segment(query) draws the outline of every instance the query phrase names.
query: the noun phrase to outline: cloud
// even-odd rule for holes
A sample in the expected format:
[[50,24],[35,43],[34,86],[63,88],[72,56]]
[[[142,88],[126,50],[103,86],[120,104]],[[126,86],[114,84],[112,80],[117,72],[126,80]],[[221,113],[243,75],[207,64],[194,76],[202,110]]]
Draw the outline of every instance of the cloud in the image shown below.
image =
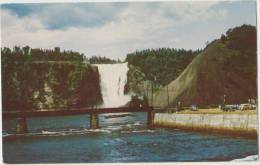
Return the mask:
[[[209,10],[210,12],[211,7],[219,3],[220,2],[215,1],[197,2],[192,1],[184,2],[178,1],[180,2],[170,3],[169,2],[161,4],[161,7],[163,11],[165,11],[166,16],[176,18],[177,20],[181,20],[196,21],[197,19],[206,18],[207,18],[208,12]],[[211,16],[213,16],[212,14]]]
[[[1,19],[2,30],[2,45],[12,47],[15,45],[23,46],[28,45],[32,47],[51,48],[58,46],[63,49],[79,51],[87,56],[96,55],[106,56],[112,58],[119,58],[124,59],[126,54],[137,50],[151,48],[168,47],[192,49],[202,48],[207,40],[211,40],[217,37],[226,30],[226,26],[233,25],[236,14],[227,20],[230,11],[225,6],[218,7],[220,3],[214,2],[162,2],[138,3],[134,2],[132,3],[100,3],[52,4],[38,4],[34,6],[23,6],[23,9],[29,8],[29,12],[17,12],[9,7],[4,6],[1,10],[2,20]],[[225,23],[230,20],[232,23]]]
[[15,13],[18,13],[21,18],[28,17],[32,18],[37,19],[49,29],[62,29],[72,27],[93,27],[102,25],[112,20],[116,14],[122,10],[127,4],[120,3],[116,3],[112,5],[111,3],[62,3],[57,4],[53,3],[54,4],[30,4],[26,5],[22,4],[13,4],[3,5],[3,9],[9,10]]

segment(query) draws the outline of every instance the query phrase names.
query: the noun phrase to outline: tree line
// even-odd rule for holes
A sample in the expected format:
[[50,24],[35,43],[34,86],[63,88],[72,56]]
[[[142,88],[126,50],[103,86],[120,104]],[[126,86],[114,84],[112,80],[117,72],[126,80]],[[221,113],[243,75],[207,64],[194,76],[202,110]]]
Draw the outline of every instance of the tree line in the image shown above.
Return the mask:
[[127,54],[126,61],[128,61],[128,64],[138,68],[139,70],[145,74],[147,80],[148,80],[152,81],[158,85],[163,85],[163,86],[169,83],[173,80],[177,78],[180,74],[187,66],[192,60],[192,59],[202,51],[198,49],[194,51],[192,50],[177,49],[171,48],[161,48],[157,49],[148,49]]
[[121,63],[121,60],[120,59],[116,60],[108,58],[103,56],[104,57],[98,56],[92,56],[92,57],[85,59],[88,61],[92,64],[108,64]]
[[21,47],[17,46],[14,46],[13,49],[7,48],[8,47],[1,48],[1,52],[5,54],[5,56],[12,55],[13,60],[21,60],[26,58],[27,60],[32,61],[83,61],[85,58],[84,54],[78,52],[72,51],[61,51],[59,47],[55,47],[54,49],[45,49],[35,48],[31,48],[28,46]]

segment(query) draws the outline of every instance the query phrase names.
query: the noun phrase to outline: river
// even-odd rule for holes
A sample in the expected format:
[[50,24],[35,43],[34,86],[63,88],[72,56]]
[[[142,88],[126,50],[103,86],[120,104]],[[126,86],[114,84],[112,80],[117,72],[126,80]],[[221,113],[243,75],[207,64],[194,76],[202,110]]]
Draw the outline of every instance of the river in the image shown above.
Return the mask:
[[7,120],[3,121],[4,134],[3,141],[3,154],[4,162],[9,163],[64,163],[109,162],[147,162],[204,161],[227,161],[248,156],[257,154],[257,140],[240,137],[234,137],[218,135],[189,132],[173,129],[146,129],[146,117],[145,113],[132,113],[127,116],[116,118],[110,118],[104,115],[99,115],[101,129],[93,130],[89,130],[89,119],[88,115],[64,117],[32,118],[28,118],[28,125],[29,133],[23,136],[15,136],[15,120]]

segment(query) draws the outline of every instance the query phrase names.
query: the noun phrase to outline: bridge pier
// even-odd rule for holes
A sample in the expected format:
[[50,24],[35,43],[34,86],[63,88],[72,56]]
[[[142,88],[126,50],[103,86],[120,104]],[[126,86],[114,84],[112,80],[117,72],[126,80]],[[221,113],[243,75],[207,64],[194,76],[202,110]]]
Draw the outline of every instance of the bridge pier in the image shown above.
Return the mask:
[[16,134],[23,134],[27,133],[28,129],[27,131],[27,127],[26,118],[24,117],[19,117],[21,118],[17,118],[16,130]]
[[99,123],[98,114],[96,113],[91,113],[90,116],[90,129],[98,129],[99,127]]
[[149,128],[153,127],[154,113],[152,110],[148,110],[150,111],[147,111],[147,127]]

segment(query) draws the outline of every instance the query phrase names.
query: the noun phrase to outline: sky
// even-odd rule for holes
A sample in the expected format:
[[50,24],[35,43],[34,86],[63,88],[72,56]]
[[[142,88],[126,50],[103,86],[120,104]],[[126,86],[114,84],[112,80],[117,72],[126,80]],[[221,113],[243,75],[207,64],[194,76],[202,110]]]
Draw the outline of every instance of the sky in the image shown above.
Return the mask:
[[204,48],[207,41],[211,41],[218,38],[229,29],[244,24],[256,25],[256,2],[252,0],[246,1],[203,1],[199,2],[183,1],[159,2],[100,2],[96,3],[92,2],[78,3],[41,3],[27,4],[23,3],[17,4],[2,4],[0,9],[1,17],[1,47],[23,46],[28,45],[33,48],[53,49],[55,47],[59,47],[63,50],[72,50],[84,53],[87,58],[94,55],[99,56],[104,56],[115,59],[125,59],[126,55],[135,51],[151,48],[155,49],[165,47],[169,48],[200,49]]

